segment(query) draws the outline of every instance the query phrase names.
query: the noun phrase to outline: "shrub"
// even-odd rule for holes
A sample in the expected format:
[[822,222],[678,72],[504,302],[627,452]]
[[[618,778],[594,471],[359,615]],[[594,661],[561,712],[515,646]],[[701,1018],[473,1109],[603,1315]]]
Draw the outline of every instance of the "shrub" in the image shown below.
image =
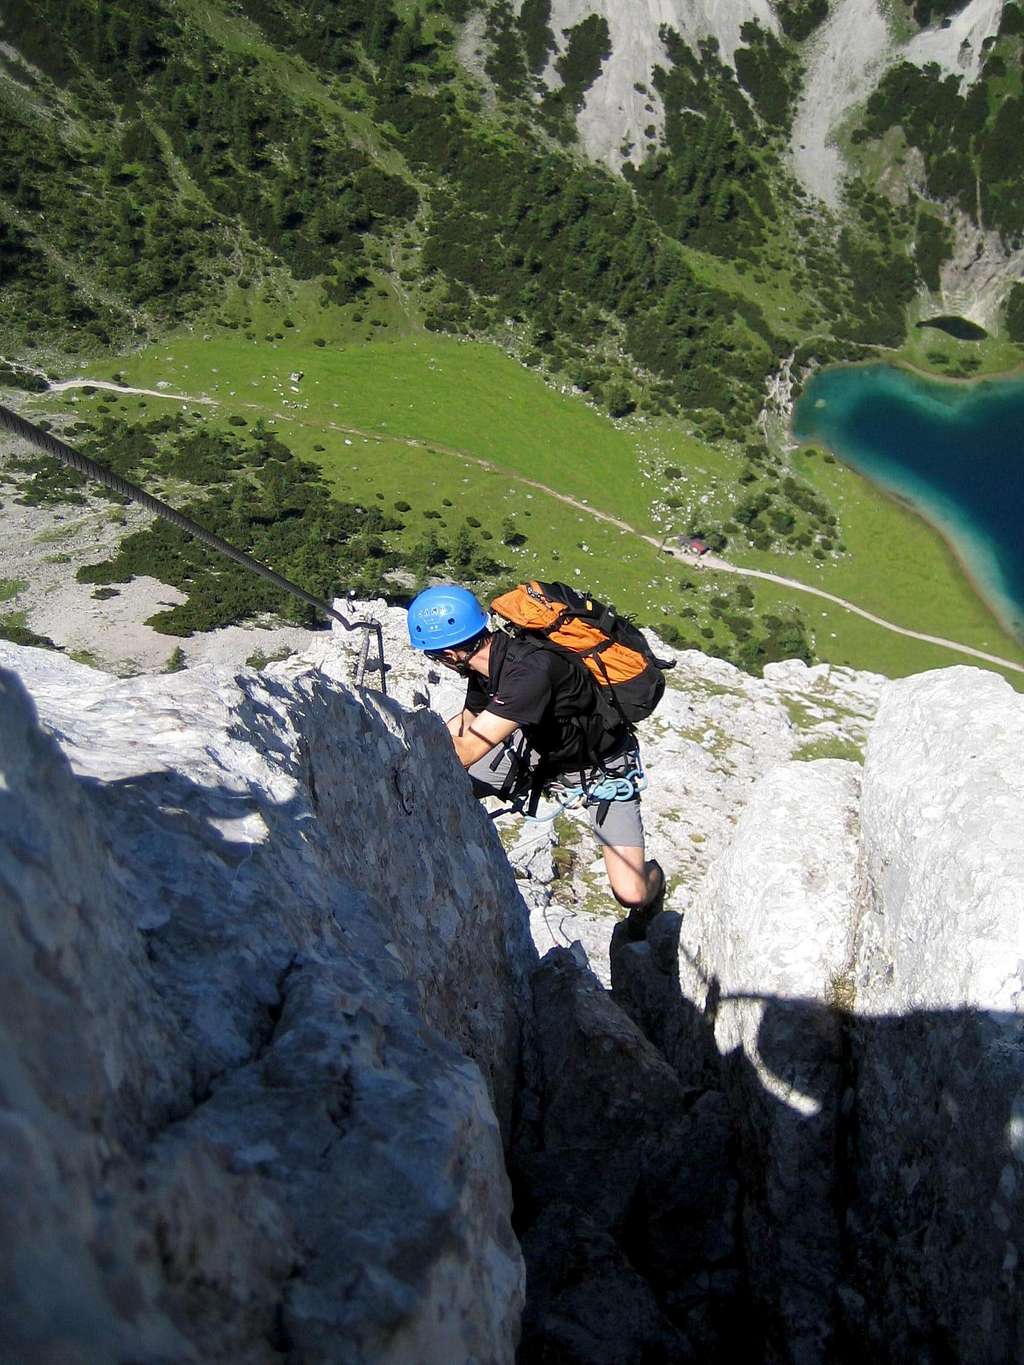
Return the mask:
[[633,412],[636,407],[636,402],[624,384],[613,383],[608,385],[604,392],[604,401],[611,417],[616,418],[623,417]]
[[502,524],[502,543],[513,548],[520,547],[526,543],[527,537],[519,531],[513,518],[510,516],[505,518]]
[[1024,283],[1015,283],[1010,290],[1005,307],[1005,321],[1008,335],[1013,342],[1024,345]]
[[11,617],[0,617],[0,638],[8,641],[17,645],[48,649],[57,651],[58,647],[50,638],[38,634]]

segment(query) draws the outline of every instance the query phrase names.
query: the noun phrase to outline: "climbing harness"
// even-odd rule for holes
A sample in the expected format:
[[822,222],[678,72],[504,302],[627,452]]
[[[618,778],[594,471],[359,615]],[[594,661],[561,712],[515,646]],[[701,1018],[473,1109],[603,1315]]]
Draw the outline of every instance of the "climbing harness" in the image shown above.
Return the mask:
[[[544,782],[542,775],[530,770],[528,745],[522,740],[518,749],[499,749],[489,767],[496,771],[508,752],[511,759],[509,775],[497,794],[499,798],[510,802],[508,807],[492,812],[492,818],[511,813],[520,814],[529,823],[550,823],[560,814],[577,808],[595,805],[599,807],[599,820],[603,820],[611,803],[633,800],[648,787],[648,780],[634,739],[633,748],[622,751],[632,757],[632,766],[622,774],[605,772],[600,781],[587,784],[567,784],[556,781]],[[537,809],[542,788],[554,802],[554,808],[550,813],[538,814]]]
[[569,786],[557,783],[551,784],[547,789],[556,806],[552,813],[543,815],[524,813],[524,818],[530,822],[541,823],[553,821],[560,813],[582,806],[596,805],[605,808],[612,803],[632,800],[647,788],[648,782],[646,775],[639,763],[623,775],[608,775],[602,781],[588,786],[580,785]]
[[[330,605],[274,571],[136,485],[98,464],[54,436],[0,404],[0,426],[66,464],[78,472],[142,506],[217,551],[338,622],[348,631],[359,629],[375,633],[379,655],[374,666],[379,670],[381,693],[387,694],[382,628],[379,623],[370,620],[350,621]],[[367,667],[364,652],[362,666]]]

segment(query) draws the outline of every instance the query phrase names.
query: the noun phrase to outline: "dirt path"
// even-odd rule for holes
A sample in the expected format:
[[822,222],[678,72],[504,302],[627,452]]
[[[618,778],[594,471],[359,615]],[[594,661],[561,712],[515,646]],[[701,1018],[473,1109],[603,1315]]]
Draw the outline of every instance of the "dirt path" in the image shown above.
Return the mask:
[[[437,442],[373,432],[332,422],[312,422],[290,413],[280,413],[263,404],[233,400],[231,406],[262,411],[278,420],[376,440],[387,439],[411,448],[434,450],[533,489],[605,523],[638,537],[686,566],[703,572],[708,570],[759,579],[824,599],[888,631],[972,657],[1024,674],[1024,665],[955,641],[901,627],[823,589],[765,571],[742,568],[709,553],[698,559],[666,547],[663,539],[644,533],[625,521],[592,507],[588,502],[560,492],[541,482],[509,471],[490,461]],[[54,382],[48,392],[58,392],[73,388],[92,387],[189,403],[220,405],[223,400],[178,393],[167,390],[136,388],[111,382],[84,378]]]
[[714,556],[703,556],[705,566],[718,571],[728,572],[761,579],[823,598],[881,627],[904,636],[973,656],[1019,672],[1024,673],[1024,666],[996,655],[943,638],[901,627],[885,620],[836,595],[804,583],[764,571],[740,568]]
[[[177,401],[217,406],[222,400],[212,398],[205,396],[197,397],[192,395],[173,392],[168,389],[163,390],[133,387],[110,381],[83,378],[50,382],[48,392],[53,393],[61,392],[74,388],[88,388],[101,389],[126,394],[149,396]],[[244,404],[250,407],[259,406],[254,404]]]

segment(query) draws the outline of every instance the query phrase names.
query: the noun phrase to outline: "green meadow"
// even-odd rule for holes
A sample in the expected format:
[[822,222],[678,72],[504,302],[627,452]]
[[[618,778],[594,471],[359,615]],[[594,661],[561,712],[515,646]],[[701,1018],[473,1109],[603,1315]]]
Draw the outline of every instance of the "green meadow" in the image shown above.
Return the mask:
[[[733,456],[699,442],[678,423],[630,419],[616,424],[573,393],[561,392],[493,346],[426,334],[368,344],[314,343],[315,320],[299,316],[280,342],[251,341],[218,329],[202,337],[183,335],[88,371],[89,376],[213,400],[188,409],[217,425],[268,421],[297,454],[319,463],[341,498],[391,510],[400,502],[406,526],[396,543],[412,545],[431,529],[444,540],[468,520],[487,533],[488,550],[516,576],[558,577],[584,585],[653,626],[670,621],[693,640],[694,620],[714,632],[695,641],[706,649],[733,642],[725,626],[706,615],[711,598],[735,591],[737,578],[698,570],[642,539],[685,529],[651,507],[666,492],[665,465],[682,469],[692,494],[706,488],[710,507],[723,514],[732,496]],[[937,533],[840,464],[799,449],[788,456],[792,469],[827,497],[839,517],[847,553],[827,560],[755,552],[733,536],[727,556],[739,565],[769,570],[835,593],[901,626],[941,635],[1023,662],[1024,650],[1000,628]],[[755,595],[757,615],[797,608],[805,618],[818,658],[896,676],[970,660],[946,650],[888,632],[832,604],[794,590],[745,579]],[[154,416],[181,401],[99,391],[87,397],[73,391],[36,400],[35,411],[75,410],[83,418],[100,407],[127,417]],[[621,518],[632,532],[602,521],[595,512]],[[569,506],[536,484],[584,504]],[[501,543],[512,528],[520,544]]]
[[[641,471],[646,454],[644,435],[621,429],[581,400],[561,396],[494,347],[430,336],[336,349],[290,346],[269,347],[230,338],[201,343],[188,339],[152,348],[119,367],[129,384],[150,388],[163,381],[175,390],[217,398],[227,411],[274,417],[279,425],[411,439],[441,446],[496,465],[501,471],[544,482],[576,498],[589,499],[644,530],[654,530]],[[320,461],[332,471],[340,443],[335,437],[332,457]],[[289,382],[290,373],[304,374],[297,386]]]
[[1004,335],[994,333],[979,341],[960,340],[937,328],[915,326],[916,321],[935,315],[935,311],[918,306],[913,309],[906,340],[893,357],[895,362],[927,375],[953,382],[968,382],[972,379],[1017,372],[1021,370],[1021,349]]
[[[1024,661],[1024,650],[978,595],[943,537],[908,507],[883,494],[858,473],[837,460],[829,462],[817,448],[800,447],[787,457],[794,471],[822,493],[839,517],[839,535],[848,552],[820,561],[808,556],[784,556],[731,545],[729,554],[735,563],[792,577],[842,597],[898,625],[960,642],[1017,661]],[[814,611],[829,608],[829,633],[836,631],[838,651],[850,650],[844,661],[853,662],[867,650],[875,661],[868,666],[893,677],[918,669],[971,661],[965,656],[959,660],[950,651],[905,639],[843,611],[838,627],[828,603],[814,603]],[[928,656],[932,662],[904,666],[908,648],[914,660]],[[819,655],[835,659],[825,650],[819,634]],[[1008,670],[1010,679],[1021,677]]]

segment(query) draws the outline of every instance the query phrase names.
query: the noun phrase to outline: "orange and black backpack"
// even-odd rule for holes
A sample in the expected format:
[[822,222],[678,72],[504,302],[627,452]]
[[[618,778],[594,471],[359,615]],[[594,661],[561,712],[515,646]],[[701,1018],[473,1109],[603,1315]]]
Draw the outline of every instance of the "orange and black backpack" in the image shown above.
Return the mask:
[[513,627],[512,633],[548,646],[580,660],[591,675],[602,697],[608,700],[622,721],[631,726],[651,715],[665,691],[664,671],[674,667],[674,662],[657,659],[639,629],[611,608],[561,582],[529,581],[492,600],[492,611]]

